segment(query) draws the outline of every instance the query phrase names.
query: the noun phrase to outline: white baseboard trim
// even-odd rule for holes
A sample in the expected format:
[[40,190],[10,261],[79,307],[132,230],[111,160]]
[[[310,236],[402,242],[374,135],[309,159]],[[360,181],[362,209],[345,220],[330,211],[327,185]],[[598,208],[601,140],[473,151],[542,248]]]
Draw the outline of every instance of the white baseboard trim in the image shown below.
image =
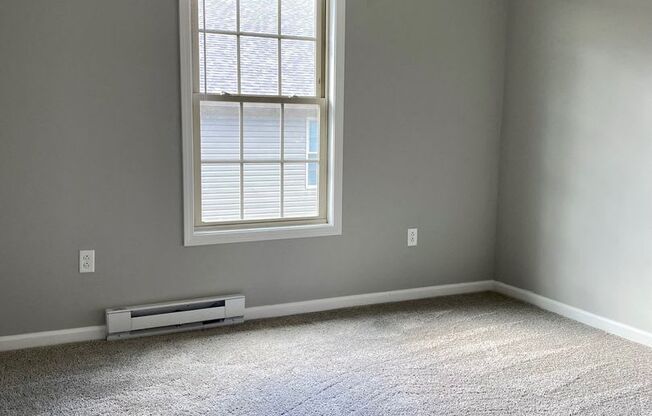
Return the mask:
[[84,327],[60,330],[38,332],[6,336],[0,336],[0,351],[5,351],[53,345],[76,342],[105,339],[106,335],[106,331],[105,326],[90,326]]
[[246,308],[245,315],[245,320],[268,318],[315,312],[345,308],[350,307],[428,298],[493,290],[494,280],[433,286],[409,289],[389,291],[312,300],[306,301],[254,307]]
[[[457,284],[452,284],[356,295],[245,308],[245,320],[269,318],[359,306],[429,298],[487,291],[494,291],[509,297],[517,299],[590,326],[635,342],[652,347],[652,333],[647,332],[591,313],[580,309],[504,283],[490,280]],[[4,336],[0,336],[0,351],[4,351],[102,339],[106,338],[106,329],[104,325]]]
[[560,302],[543,296],[527,290],[522,289],[500,282],[494,282],[494,291],[509,297],[514,298],[576,321],[637,343],[652,347],[652,333],[647,332],[633,327],[586,311]]

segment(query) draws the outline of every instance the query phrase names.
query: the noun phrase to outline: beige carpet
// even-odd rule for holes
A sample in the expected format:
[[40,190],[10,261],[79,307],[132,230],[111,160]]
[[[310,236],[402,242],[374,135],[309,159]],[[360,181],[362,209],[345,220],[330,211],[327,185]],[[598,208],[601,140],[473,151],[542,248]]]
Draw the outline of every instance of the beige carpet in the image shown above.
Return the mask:
[[352,309],[255,322],[216,330],[118,342],[97,342],[4,353],[0,353],[0,415],[459,415],[652,415],[652,349],[637,345],[496,294],[485,293]]

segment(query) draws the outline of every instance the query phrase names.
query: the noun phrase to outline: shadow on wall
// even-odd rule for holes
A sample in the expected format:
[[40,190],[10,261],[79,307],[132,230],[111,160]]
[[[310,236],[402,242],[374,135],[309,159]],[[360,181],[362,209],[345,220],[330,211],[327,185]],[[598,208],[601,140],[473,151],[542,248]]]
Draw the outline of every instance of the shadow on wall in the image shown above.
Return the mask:
[[652,291],[652,127],[652,17],[652,6],[641,7],[613,2],[553,1],[542,2],[527,0],[511,3],[506,107],[504,120],[499,233],[498,275],[502,280],[601,315],[652,330],[652,311],[648,297]]

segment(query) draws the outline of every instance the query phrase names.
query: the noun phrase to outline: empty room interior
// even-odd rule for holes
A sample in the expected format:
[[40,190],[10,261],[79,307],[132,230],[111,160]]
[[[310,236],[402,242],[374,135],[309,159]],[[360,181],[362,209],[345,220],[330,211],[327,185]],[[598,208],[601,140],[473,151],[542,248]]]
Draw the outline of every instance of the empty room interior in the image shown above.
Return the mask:
[[0,0],[0,415],[652,415],[652,0]]

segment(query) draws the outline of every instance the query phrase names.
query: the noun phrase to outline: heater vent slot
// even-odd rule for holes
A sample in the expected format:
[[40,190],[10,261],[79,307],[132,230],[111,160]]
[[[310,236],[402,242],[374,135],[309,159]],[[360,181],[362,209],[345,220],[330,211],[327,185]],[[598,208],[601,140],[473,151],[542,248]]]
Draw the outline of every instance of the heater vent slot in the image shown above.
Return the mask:
[[171,313],[182,312],[219,307],[224,307],[226,302],[223,299],[222,301],[193,303],[184,305],[179,305],[163,307],[154,307],[149,309],[135,310],[131,313],[132,318],[156,315],[162,315]]

